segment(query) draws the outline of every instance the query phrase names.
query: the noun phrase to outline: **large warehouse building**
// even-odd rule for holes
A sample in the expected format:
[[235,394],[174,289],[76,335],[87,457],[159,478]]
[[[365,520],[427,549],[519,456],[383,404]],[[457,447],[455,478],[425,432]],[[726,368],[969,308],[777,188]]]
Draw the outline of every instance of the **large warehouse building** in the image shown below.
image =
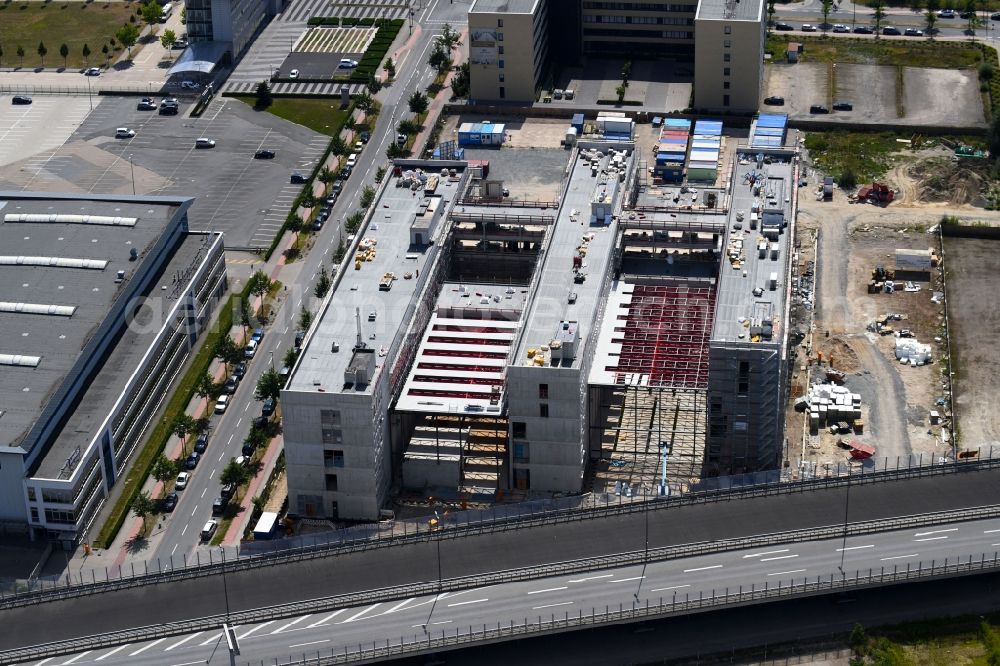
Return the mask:
[[463,161],[400,161],[381,189],[311,330],[282,397],[290,510],[305,516],[375,520],[395,495],[484,501],[543,493],[609,492],[624,483],[649,490],[658,483],[665,462],[669,487],[681,491],[700,478],[777,470],[782,455],[789,283],[798,164],[794,147],[737,148],[740,157],[720,161],[721,123],[697,123],[686,170],[704,181],[684,188],[657,177],[629,140],[582,139],[570,158],[558,202],[513,201]]
[[187,211],[193,200],[164,197],[3,193],[0,201],[0,352],[0,522],[29,527],[34,536],[73,545],[86,533],[105,498],[144,435],[165,393],[227,286],[221,234],[188,232]]
[[763,82],[765,26],[764,0],[646,0],[642,2],[608,2],[597,0],[475,0],[469,12],[471,99],[480,102],[533,102],[548,76],[558,66],[584,64],[588,58],[660,59],[694,65],[693,107],[702,111],[748,112],[757,110]]

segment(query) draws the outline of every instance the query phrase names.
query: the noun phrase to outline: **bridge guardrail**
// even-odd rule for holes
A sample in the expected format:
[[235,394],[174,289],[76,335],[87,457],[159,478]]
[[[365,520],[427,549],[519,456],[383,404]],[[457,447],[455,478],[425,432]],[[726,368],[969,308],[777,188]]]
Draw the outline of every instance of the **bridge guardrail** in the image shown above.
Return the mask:
[[[978,471],[1000,467],[1000,457],[994,458],[992,446],[988,457],[972,460],[959,460],[945,464],[938,463],[819,478],[795,482],[775,482],[693,493],[669,498],[612,502],[584,508],[550,510],[525,514],[497,516],[495,510],[489,518],[436,528],[413,523],[414,531],[382,536],[380,528],[376,533],[353,541],[329,543],[228,560],[228,569],[248,569],[351,553],[434,539],[454,538],[535,527],[551,524],[617,516],[640,512],[665,510],[673,507],[810,491],[816,489],[876,483],[907,478]],[[40,580],[40,588],[7,594],[0,590],[0,609],[15,607],[151,584],[219,574],[223,563],[210,552],[207,565],[200,558],[194,562],[185,559],[182,566],[176,566],[172,557],[166,563],[157,558],[155,570],[148,560],[138,574],[133,566],[130,573],[119,568],[117,577],[106,568],[103,582],[97,576],[97,571],[91,570],[91,580],[87,581],[81,570],[76,581],[69,576],[53,581],[49,588]]]
[[[724,541],[706,542],[650,549],[647,553],[642,550],[567,561],[514,570],[501,571],[364,591],[251,610],[229,612],[230,624],[243,625],[370,604],[509,582],[585,573],[599,570],[711,553],[755,548],[792,542],[811,541],[842,537],[845,533],[845,525],[841,524],[817,529],[813,528]],[[31,647],[0,652],[0,663],[15,663],[112,646],[124,643],[134,643],[193,632],[220,628],[226,620],[226,615],[213,615],[187,621],[154,625],[59,641]],[[970,520],[1000,517],[1000,505],[909,516],[848,524],[846,532],[847,537],[903,528],[914,528]]]

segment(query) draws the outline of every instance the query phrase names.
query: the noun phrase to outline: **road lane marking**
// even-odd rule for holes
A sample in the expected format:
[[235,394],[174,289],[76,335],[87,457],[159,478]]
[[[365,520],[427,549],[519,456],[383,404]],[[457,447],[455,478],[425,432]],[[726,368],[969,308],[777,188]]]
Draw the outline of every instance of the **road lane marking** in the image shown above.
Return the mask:
[[63,666],[67,666],[74,663],[79,659],[91,653],[92,649],[79,654],[76,656],[65,662],[63,662]]
[[767,558],[762,558],[759,562],[765,562],[779,560],[795,558],[799,556],[798,554],[793,554],[789,555],[779,556]]
[[181,536],[185,536],[184,535],[188,526],[186,523],[182,530]]
[[958,531],[958,528],[950,528],[946,529],[943,529],[924,532],[919,532],[914,534],[915,537],[921,537],[930,535],[934,534],[952,532]]
[[575,602],[569,601],[565,602],[549,604],[536,607],[533,607],[532,610],[539,610],[554,607],[569,605],[573,604]]
[[842,548],[835,549],[835,552],[841,552],[861,549],[875,548],[874,543],[869,545],[857,546]]
[[805,572],[807,569],[799,569],[797,570],[793,570],[780,572],[770,573],[766,575],[770,576],[775,576],[792,574]]
[[568,589],[567,586],[561,586],[559,587],[549,588],[531,591],[526,594],[530,595],[538,594]]
[[[454,621],[452,620],[444,620],[446,621],[440,621],[430,623],[433,625],[439,625],[451,623]],[[411,628],[422,628],[426,625],[420,624],[416,625],[412,625]]]
[[318,626],[322,626],[329,620],[346,611],[348,609],[342,609],[337,611],[336,611],[316,622],[309,625],[309,628],[314,628]]
[[[196,505],[192,512],[191,516],[192,516],[193,518],[197,511],[197,507]],[[207,488],[206,489],[207,491]]]
[[135,656],[163,642],[168,638],[164,637],[146,645],[141,648],[129,654],[130,657]]
[[203,664],[206,662],[202,660],[200,661],[186,662],[179,664],[171,665],[174,666],[193,666],[197,664]]
[[188,636],[184,638],[178,642],[164,649],[165,652],[173,650],[182,645],[188,641],[193,639],[200,635],[200,634],[204,632],[198,632]]
[[237,637],[238,641],[248,637],[252,634],[261,629],[275,622],[274,620],[271,620],[258,625],[250,629]]
[[288,646],[289,649],[297,648],[329,642],[332,639],[324,639],[322,640],[313,641],[304,643],[296,644]]
[[782,553],[789,552],[790,549],[779,549],[781,550],[776,550],[744,555],[743,559],[753,558],[760,557],[767,555],[777,554]]
[[214,641],[222,640],[223,635],[221,632],[220,634],[214,635],[199,644],[199,646],[205,646]]
[[448,604],[448,607],[452,607],[473,604],[489,601],[486,597],[481,599],[471,600],[468,601],[458,602],[452,604]]
[[383,612],[382,614],[389,614],[401,609],[401,608],[415,599],[416,598],[409,598],[397,604],[388,610]]
[[644,579],[646,576],[635,576],[637,577],[632,577],[621,579],[614,579],[606,582],[613,583],[618,583],[629,582]]
[[915,557],[919,557],[917,553],[912,554],[897,556],[882,558],[881,557],[880,561],[884,561],[909,558]]
[[373,610],[382,604],[380,603],[376,603],[356,613],[350,617],[338,623],[339,624],[349,623],[354,621],[360,618],[367,613]]
[[[95,659],[95,661],[101,661],[109,657],[126,648],[131,644],[126,643]],[[51,659],[51,658],[39,663],[39,664],[35,666],[40,666]]]
[[684,570],[683,572],[686,573],[696,572],[713,569],[721,568],[724,566],[720,564],[718,565],[714,565]]
[[929,537],[928,538],[914,539],[915,542],[924,542],[928,541],[941,540],[949,538],[946,534],[945,536]]
[[309,614],[298,618],[286,624],[271,632],[272,635],[277,634],[286,629],[312,616],[313,615]]
[[203,499],[207,491],[207,486],[203,491],[200,497]]
[[43,666],[50,661],[56,657],[49,657],[37,663],[35,666]]
[[677,585],[668,587],[658,588],[651,590],[651,592],[655,592],[671,590],[690,587],[692,586],[689,583],[684,585]]
[[1000,532],[1000,529],[993,529],[989,530],[986,530],[982,533],[986,534]]
[[614,574],[606,574],[602,575],[598,575],[577,579],[569,580],[568,583],[579,583],[594,580],[613,577]]
[[175,544],[171,551],[170,556],[172,557],[176,551],[179,545],[180,544],[175,543]]

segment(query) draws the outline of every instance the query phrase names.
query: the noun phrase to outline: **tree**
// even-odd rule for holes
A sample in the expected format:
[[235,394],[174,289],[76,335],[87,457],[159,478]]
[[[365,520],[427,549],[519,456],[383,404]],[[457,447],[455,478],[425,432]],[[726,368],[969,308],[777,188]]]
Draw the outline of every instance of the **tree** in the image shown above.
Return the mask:
[[328,186],[337,179],[337,176],[328,166],[324,165],[317,174],[317,179],[323,184]]
[[239,493],[239,489],[247,480],[247,470],[232,457],[230,461],[224,468],[220,474],[219,480],[222,485],[235,485],[237,489],[237,497]]
[[305,226],[305,222],[302,217],[297,214],[292,214],[287,222],[287,229],[293,233],[297,233],[301,231]]
[[768,16],[768,26],[770,27],[774,22],[774,16],[776,12],[776,8],[775,6],[776,0],[768,0],[767,12]]
[[411,112],[418,115],[427,111],[429,104],[429,102],[426,96],[418,90],[411,95],[408,100],[408,107]]
[[89,57],[91,54],[91,50],[88,44],[85,43],[82,48],[82,55],[85,61],[85,65],[89,65]]
[[363,91],[356,96],[355,106],[362,111],[366,113],[372,112],[376,107],[376,103],[373,97],[367,91]]
[[368,208],[374,200],[376,192],[374,188],[369,185],[365,185],[362,189],[360,197],[360,204],[362,208]]
[[411,152],[405,145],[401,146],[397,142],[393,141],[386,150],[386,156],[390,159],[398,159],[410,156]]
[[403,119],[398,123],[397,128],[398,132],[407,135],[414,135],[419,133],[422,127],[415,119]]
[[371,94],[376,94],[380,91],[382,87],[382,83],[379,81],[374,72],[369,75],[366,85],[367,91]]
[[173,30],[167,29],[162,33],[160,40],[161,45],[167,50],[171,50],[173,46],[177,42],[176,34]]
[[354,233],[359,229],[364,217],[364,213],[359,210],[353,212],[345,218],[345,229],[350,233]]
[[270,398],[276,401],[279,398],[282,387],[282,381],[280,375],[272,368],[268,368],[261,376],[258,380],[255,391],[255,398],[262,401]]
[[325,266],[321,266],[320,270],[320,274],[314,287],[314,293],[317,298],[322,299],[327,293],[331,285],[331,280]]
[[134,24],[126,23],[116,31],[115,38],[128,50],[128,57],[131,61],[131,49],[137,42],[139,35],[139,30]]
[[206,409],[207,411],[209,401],[214,395],[216,391],[216,385],[212,376],[206,371],[199,379],[195,391],[199,398],[204,398],[206,402]]
[[821,10],[823,19],[820,27],[825,33],[830,26],[829,22],[829,18],[832,8],[832,0],[822,0],[821,5]]
[[622,103],[624,99],[626,92],[626,87],[623,85],[619,85],[615,90],[617,97],[618,103]]
[[261,109],[269,107],[273,103],[273,98],[269,84],[265,81],[262,81],[257,84],[255,91],[255,106]]
[[182,450],[186,452],[187,435],[193,431],[195,427],[194,419],[185,412],[176,416],[172,425],[172,432],[182,439]]
[[231,366],[240,362],[243,357],[243,352],[236,344],[230,335],[222,335],[217,343],[214,356],[224,363],[228,372]]
[[450,52],[439,42],[435,42],[435,46],[432,50],[428,60],[428,64],[440,73],[447,72],[452,63]]
[[174,461],[170,460],[167,456],[161,453],[153,464],[152,473],[154,479],[164,484],[161,491],[161,499],[166,493],[166,482],[175,476],[177,472],[177,467]]
[[102,52],[104,55],[106,59],[106,64],[108,63],[110,59],[110,55],[109,48],[107,44],[105,44],[102,48]]
[[140,6],[139,12],[144,23],[151,28],[162,20],[163,11],[161,6],[153,0]]
[[299,350],[294,347],[289,347],[286,351],[283,357],[282,362],[283,366],[289,368],[293,367],[297,359],[299,354]]
[[1000,113],[994,115],[990,127],[988,135],[988,146],[991,156],[1000,156]]
[[46,47],[41,40],[37,48],[37,52],[40,58],[42,67],[44,67],[44,59],[48,51]]
[[621,78],[623,83],[627,88],[630,78],[632,65],[631,61],[626,61],[622,67],[621,74]]
[[935,26],[938,16],[936,11],[928,10],[924,16],[925,20],[926,32],[928,36],[932,36],[935,31],[936,33]]
[[132,512],[143,521],[142,534],[145,534],[148,528],[147,522],[147,518],[154,513],[156,509],[156,505],[150,497],[149,493],[145,491],[141,491],[134,499],[132,505]]
[[857,176],[853,169],[849,167],[845,167],[842,171],[837,180],[838,185],[841,189],[850,190],[854,188],[857,183]]
[[383,70],[386,72],[388,80],[392,80],[395,76],[396,72],[395,64],[390,56],[386,61],[383,66]]
[[309,329],[313,319],[313,314],[305,305],[301,306],[298,322],[298,329],[304,331]]
[[59,49],[60,56],[64,58],[64,68],[66,68],[68,59],[69,51],[69,47],[65,43],[60,46],[60,51]]
[[16,52],[20,62],[18,66],[23,66],[23,60],[25,53],[24,48],[20,45],[18,45]]
[[885,9],[885,4],[884,0],[872,0],[871,5],[870,5],[873,11],[874,29],[875,37],[877,39],[881,32],[882,25],[886,16]]
[[343,138],[338,135],[334,137],[331,141],[330,147],[331,153],[337,156],[347,156],[351,151],[351,149]]
[[435,42],[441,45],[449,52],[456,47],[461,45],[460,36],[458,32],[451,27],[449,23],[445,23],[442,27],[442,34],[436,37]]
[[468,97],[470,90],[470,67],[467,61],[458,68],[457,73],[453,76],[451,84],[452,93],[456,97],[461,98]]
[[374,178],[376,183],[381,183],[386,173],[386,169],[384,166],[380,166],[376,171]]
[[268,276],[262,271],[258,269],[250,279],[250,293],[257,297],[262,299],[269,291],[272,285],[272,282]]
[[965,11],[968,15],[967,22],[967,29],[970,34],[974,36],[976,27],[978,26],[978,18],[977,13],[978,9],[976,0],[966,0],[965,7]]

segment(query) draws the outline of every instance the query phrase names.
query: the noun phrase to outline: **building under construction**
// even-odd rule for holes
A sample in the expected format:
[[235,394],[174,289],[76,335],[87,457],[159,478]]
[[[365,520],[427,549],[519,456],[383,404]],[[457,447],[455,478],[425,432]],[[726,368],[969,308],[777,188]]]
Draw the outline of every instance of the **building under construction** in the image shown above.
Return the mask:
[[649,493],[682,492],[703,478],[777,469],[781,459],[786,365],[787,278],[793,249],[797,159],[793,148],[739,149],[728,168],[720,168],[717,182],[693,188],[650,182],[650,170],[635,154],[632,141],[584,141],[573,147],[558,202],[526,202],[504,198],[502,183],[485,181],[465,161],[400,161],[384,185],[350,251],[354,260],[339,275],[307,337],[283,398],[290,507],[303,515],[374,520],[394,496],[486,502],[535,494],[595,492]]

